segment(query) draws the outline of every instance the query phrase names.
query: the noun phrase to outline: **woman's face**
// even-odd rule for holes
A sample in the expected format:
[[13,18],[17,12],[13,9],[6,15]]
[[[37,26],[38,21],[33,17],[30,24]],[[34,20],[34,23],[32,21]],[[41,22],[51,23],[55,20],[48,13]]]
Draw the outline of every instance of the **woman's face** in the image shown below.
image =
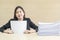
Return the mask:
[[24,17],[24,13],[19,7],[16,11],[16,16],[18,19],[22,19]]

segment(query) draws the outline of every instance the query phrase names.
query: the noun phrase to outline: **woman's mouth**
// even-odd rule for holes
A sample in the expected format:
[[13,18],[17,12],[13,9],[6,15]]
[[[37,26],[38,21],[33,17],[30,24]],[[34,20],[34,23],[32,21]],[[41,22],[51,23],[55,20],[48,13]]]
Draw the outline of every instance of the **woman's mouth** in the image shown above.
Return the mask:
[[20,17],[20,15],[17,16]]

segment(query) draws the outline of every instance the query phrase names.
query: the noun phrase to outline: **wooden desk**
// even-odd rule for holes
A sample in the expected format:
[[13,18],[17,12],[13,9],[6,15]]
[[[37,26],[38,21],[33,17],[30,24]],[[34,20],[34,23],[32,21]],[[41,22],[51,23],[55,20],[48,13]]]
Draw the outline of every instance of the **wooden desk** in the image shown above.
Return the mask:
[[0,33],[0,40],[60,40],[60,36],[38,36],[37,33],[28,34],[20,35],[14,34],[10,34]]

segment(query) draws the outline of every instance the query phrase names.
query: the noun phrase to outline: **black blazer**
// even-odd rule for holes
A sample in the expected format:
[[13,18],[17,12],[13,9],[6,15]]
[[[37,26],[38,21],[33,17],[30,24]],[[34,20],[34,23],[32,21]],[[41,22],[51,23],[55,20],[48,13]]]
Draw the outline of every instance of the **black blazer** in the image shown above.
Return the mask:
[[[26,18],[23,20],[27,20],[27,30],[31,30],[29,29],[32,28],[36,30],[36,33],[38,31],[38,27],[29,19],[31,18]],[[7,22],[9,23],[7,23],[0,28],[0,32],[2,32],[7,29],[10,28],[11,29],[10,21],[14,21],[16,19],[11,19]]]

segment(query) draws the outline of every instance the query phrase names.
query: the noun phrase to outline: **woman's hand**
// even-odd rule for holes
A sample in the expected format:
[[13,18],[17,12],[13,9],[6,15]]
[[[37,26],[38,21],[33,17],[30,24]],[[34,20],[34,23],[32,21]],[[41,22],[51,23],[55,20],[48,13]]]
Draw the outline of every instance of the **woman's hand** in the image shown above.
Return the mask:
[[11,34],[13,34],[13,31],[9,29],[8,29],[4,31],[4,33]]
[[30,30],[25,30],[24,34],[30,34]]
[[24,34],[25,33],[26,34],[35,33],[37,31],[33,30],[25,30]]
[[[36,33],[35,32],[37,31],[33,30],[25,30],[24,34]],[[11,34],[13,34],[13,31],[9,29],[8,29],[4,31],[4,33]]]

